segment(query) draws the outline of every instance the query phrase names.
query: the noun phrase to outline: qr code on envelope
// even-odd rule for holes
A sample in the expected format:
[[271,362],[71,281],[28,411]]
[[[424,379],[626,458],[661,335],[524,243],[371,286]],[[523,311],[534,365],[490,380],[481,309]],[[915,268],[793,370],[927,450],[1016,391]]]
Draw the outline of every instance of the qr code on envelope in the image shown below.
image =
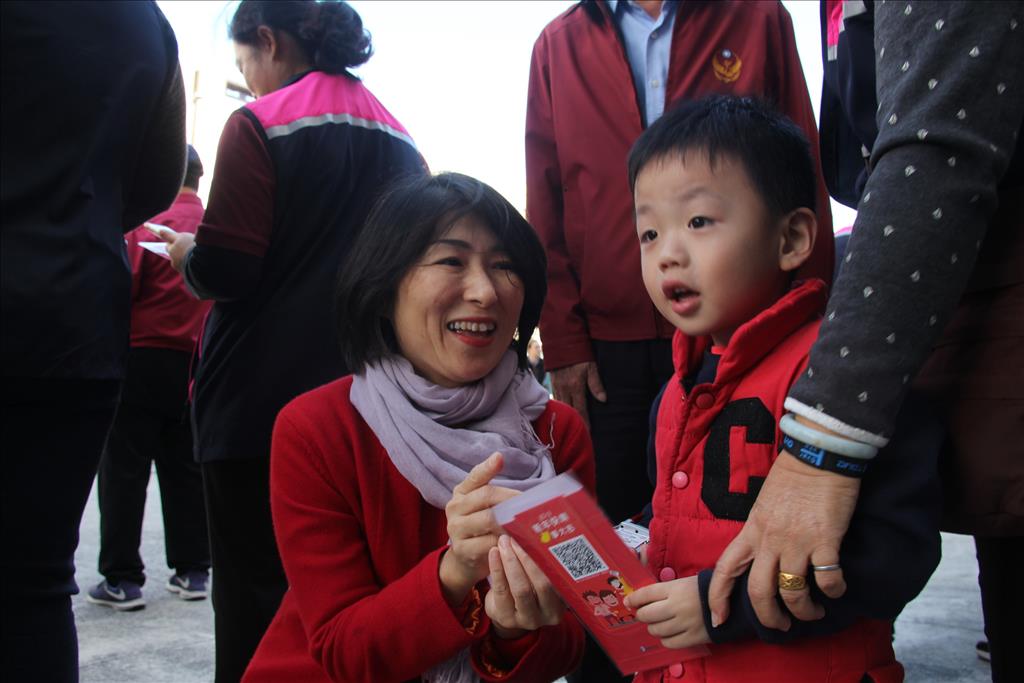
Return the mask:
[[607,565],[589,542],[585,536],[578,536],[569,540],[550,547],[549,550],[566,570],[574,581],[579,581],[608,570]]

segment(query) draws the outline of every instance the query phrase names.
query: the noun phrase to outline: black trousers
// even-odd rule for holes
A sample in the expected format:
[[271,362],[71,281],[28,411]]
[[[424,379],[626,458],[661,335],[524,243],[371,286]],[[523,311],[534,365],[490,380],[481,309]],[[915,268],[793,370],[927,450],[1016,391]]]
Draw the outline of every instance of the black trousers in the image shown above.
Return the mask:
[[[672,374],[671,339],[628,342],[593,341],[592,346],[601,379],[607,394],[607,402],[601,403],[588,396],[588,409],[595,454],[598,501],[613,524],[640,513],[652,499],[653,488],[647,476],[646,453],[649,430],[649,411],[656,396]],[[606,681],[632,680],[632,676],[624,678],[589,635],[581,667],[567,678],[574,683],[602,683]]]
[[1018,636],[1012,635],[1020,632],[1020,617],[1024,604],[1024,584],[1022,580],[1022,568],[1024,564],[1024,537],[984,537],[976,536],[975,540],[979,567],[979,583],[981,590],[985,629],[985,634],[990,646],[992,674],[992,683],[1008,683],[1024,681],[1024,656]]
[[99,570],[112,584],[128,581],[142,585],[145,581],[144,566],[139,551],[147,489],[153,462],[157,470],[164,525],[167,565],[179,573],[196,570],[207,571],[210,567],[210,552],[200,468],[193,458],[192,436],[187,401],[191,353],[167,349],[134,348],[129,352],[126,378],[115,418],[100,462],[98,484],[101,529]]
[[79,591],[74,579],[74,553],[79,541],[79,528],[105,438],[116,409],[120,380],[4,378],[2,429],[3,475],[0,479],[0,558],[2,594],[0,612],[0,670],[5,681],[71,682],[78,681],[78,645],[70,597]]
[[276,545],[270,511],[269,482],[269,459],[261,458],[206,462],[201,465],[208,518],[213,568],[212,599],[215,615],[215,683],[235,683],[239,681],[278,608],[287,587],[287,582]]

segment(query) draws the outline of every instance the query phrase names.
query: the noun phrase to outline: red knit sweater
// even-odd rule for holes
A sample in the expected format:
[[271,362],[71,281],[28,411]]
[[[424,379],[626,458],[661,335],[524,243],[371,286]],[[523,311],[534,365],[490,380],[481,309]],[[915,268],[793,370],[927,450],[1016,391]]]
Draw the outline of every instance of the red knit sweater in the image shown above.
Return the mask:
[[[430,506],[394,466],[380,442],[349,401],[352,378],[347,377],[297,397],[281,411],[274,429],[271,460],[271,500],[276,537],[290,586],[245,675],[244,683],[277,683],[281,681],[371,681],[378,683],[418,680],[421,674],[470,646],[474,664],[483,681],[550,681],[573,669],[582,653],[583,631],[574,617],[567,613],[562,622],[515,641],[502,641],[494,636],[479,602],[454,611],[443,598],[437,568],[448,538],[444,511]],[[595,477],[591,443],[579,416],[567,406],[552,400],[533,426],[540,439],[550,445],[556,471],[572,470],[592,492]]]

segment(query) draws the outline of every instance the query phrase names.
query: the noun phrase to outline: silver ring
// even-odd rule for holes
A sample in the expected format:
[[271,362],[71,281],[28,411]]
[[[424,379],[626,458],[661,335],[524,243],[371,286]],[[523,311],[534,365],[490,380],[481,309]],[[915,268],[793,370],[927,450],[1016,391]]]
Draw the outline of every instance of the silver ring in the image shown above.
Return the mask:
[[830,564],[828,565],[811,565],[813,570],[816,572],[821,572],[834,571],[841,570],[841,564]]

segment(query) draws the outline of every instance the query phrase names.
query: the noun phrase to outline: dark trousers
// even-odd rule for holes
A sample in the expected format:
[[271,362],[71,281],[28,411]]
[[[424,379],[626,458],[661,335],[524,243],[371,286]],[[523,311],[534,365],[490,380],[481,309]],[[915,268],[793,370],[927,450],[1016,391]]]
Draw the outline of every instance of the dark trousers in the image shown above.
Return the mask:
[[2,437],[3,474],[0,486],[0,558],[2,589],[0,628],[0,670],[5,681],[70,682],[78,681],[78,646],[70,596],[79,592],[74,579],[74,553],[79,541],[79,528],[105,438],[116,409],[120,380],[43,379],[5,377],[4,386]]
[[168,349],[134,348],[129,352],[127,372],[116,416],[100,462],[98,484],[101,527],[99,570],[112,584],[128,581],[142,585],[145,581],[144,566],[139,551],[147,489],[153,462],[157,470],[164,524],[165,549],[168,566],[179,573],[196,570],[207,571],[210,566],[209,544],[200,468],[193,458],[191,425],[187,409],[190,353]]
[[277,549],[270,513],[269,462],[267,458],[207,462],[201,464],[207,508],[213,566],[212,600],[215,614],[215,683],[235,683],[239,681],[272,619],[287,588],[287,582]]
[[[601,403],[588,396],[588,408],[596,465],[598,501],[613,524],[640,513],[651,500],[654,491],[646,471],[646,452],[649,433],[649,410],[656,396],[672,374],[671,339],[628,342],[593,341],[592,346],[601,379],[607,394],[607,402]],[[581,667],[567,678],[574,683],[602,683],[606,681],[631,680],[631,676],[624,679],[589,634]]]
[[1021,579],[1024,565],[1024,537],[985,537],[975,536],[979,569],[979,583],[981,590],[985,629],[991,655],[992,681],[996,683],[1024,682],[1024,656],[1019,639],[1020,625],[1020,617],[1024,604],[1024,584]]

